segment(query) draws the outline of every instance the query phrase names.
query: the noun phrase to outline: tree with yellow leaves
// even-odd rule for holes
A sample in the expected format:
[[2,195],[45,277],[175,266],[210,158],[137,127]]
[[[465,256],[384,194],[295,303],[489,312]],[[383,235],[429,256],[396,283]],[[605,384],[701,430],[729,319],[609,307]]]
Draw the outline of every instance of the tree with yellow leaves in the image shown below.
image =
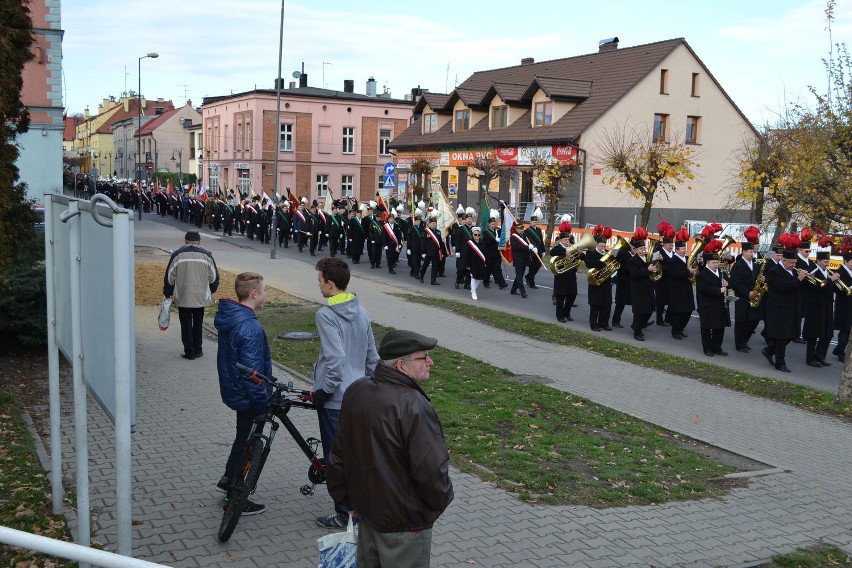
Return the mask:
[[537,191],[545,197],[547,202],[549,214],[546,235],[554,235],[555,215],[561,195],[560,191],[566,187],[565,181],[572,177],[580,168],[575,165],[561,162],[548,155],[536,155],[531,157],[531,163]]
[[626,128],[618,127],[604,133],[597,158],[603,164],[605,172],[602,181],[620,191],[626,191],[633,197],[643,202],[640,219],[640,226],[647,226],[654,201],[659,191],[668,198],[668,192],[677,190],[680,186],[685,185],[686,189],[692,189],[688,182],[694,179],[693,170],[700,166],[694,160],[694,152],[691,147],[679,142],[654,142],[650,132],[627,132]]

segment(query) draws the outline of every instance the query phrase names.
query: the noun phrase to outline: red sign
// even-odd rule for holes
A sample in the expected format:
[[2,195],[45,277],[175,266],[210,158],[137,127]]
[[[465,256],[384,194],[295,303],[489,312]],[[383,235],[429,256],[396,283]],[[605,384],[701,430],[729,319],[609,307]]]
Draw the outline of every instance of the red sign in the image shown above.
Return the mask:
[[593,168],[592,173],[594,175],[601,175],[602,173],[602,169],[600,168]]

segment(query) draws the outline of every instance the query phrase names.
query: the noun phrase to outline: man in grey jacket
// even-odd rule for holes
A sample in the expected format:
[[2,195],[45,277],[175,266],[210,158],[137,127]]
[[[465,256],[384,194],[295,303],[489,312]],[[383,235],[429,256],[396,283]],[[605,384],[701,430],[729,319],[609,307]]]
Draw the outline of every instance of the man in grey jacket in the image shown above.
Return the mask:
[[[324,457],[327,461],[336,436],[344,392],[352,382],[361,377],[372,373],[379,360],[369,314],[360,304],[355,294],[346,291],[350,278],[349,266],[344,260],[334,257],[322,258],[316,265],[318,285],[323,297],[327,299],[327,304],[316,312],[316,323],[320,339],[320,353],[314,368],[313,398],[316,405]],[[348,507],[341,505],[332,514],[317,518],[317,525],[326,528],[345,528],[348,523]]]
[[163,293],[166,298],[171,297],[178,310],[181,329],[181,337],[184,348],[183,358],[192,360],[203,355],[202,346],[202,326],[205,308],[213,303],[213,295],[219,286],[219,277],[217,267],[211,253],[200,246],[200,236],[198,232],[190,231],[185,234],[185,245],[174,252],[170,259],[165,273]]

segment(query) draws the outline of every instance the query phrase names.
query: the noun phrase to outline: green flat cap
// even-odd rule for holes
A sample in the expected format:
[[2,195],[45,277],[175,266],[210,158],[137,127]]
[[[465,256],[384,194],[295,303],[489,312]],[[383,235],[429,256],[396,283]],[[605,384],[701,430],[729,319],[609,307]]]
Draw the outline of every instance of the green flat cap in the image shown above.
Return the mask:
[[419,351],[427,351],[435,347],[438,343],[437,339],[427,337],[411,331],[403,330],[394,330],[389,332],[384,336],[378,349],[378,354],[381,359],[386,361],[406,356]]

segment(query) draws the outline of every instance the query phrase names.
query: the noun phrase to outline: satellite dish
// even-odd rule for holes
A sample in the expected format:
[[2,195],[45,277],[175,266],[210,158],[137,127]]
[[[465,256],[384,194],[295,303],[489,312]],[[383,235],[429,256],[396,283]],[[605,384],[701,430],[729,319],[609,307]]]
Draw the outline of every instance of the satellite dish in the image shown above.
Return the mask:
[[299,79],[301,76],[301,72],[297,71],[295,71],[292,73],[292,77],[295,79]]

